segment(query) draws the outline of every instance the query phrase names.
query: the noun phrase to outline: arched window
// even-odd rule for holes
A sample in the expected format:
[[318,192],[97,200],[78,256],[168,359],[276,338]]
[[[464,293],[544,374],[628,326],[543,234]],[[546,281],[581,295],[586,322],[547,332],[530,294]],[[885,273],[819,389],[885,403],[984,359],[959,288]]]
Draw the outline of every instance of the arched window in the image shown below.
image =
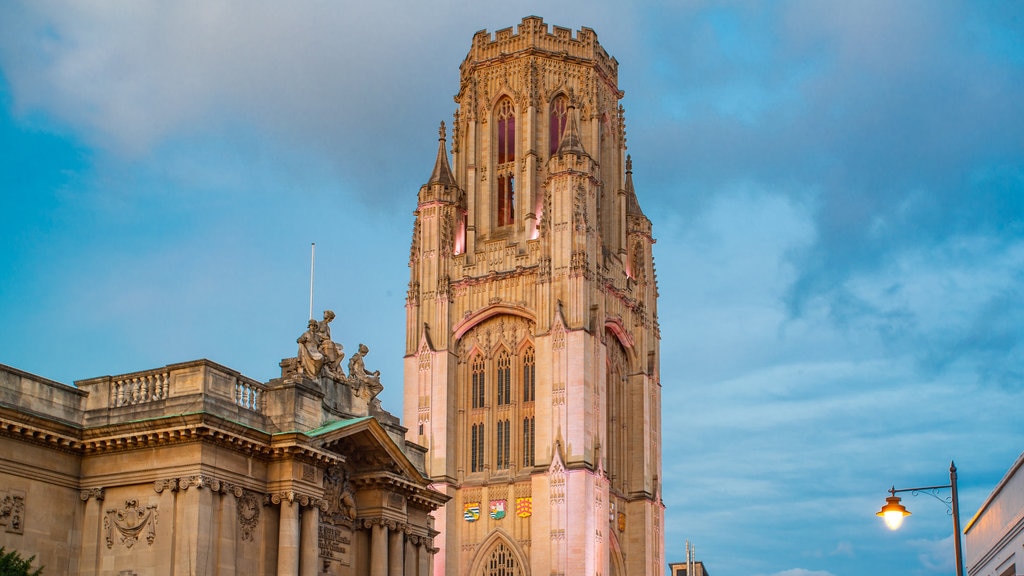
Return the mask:
[[521,576],[522,572],[518,566],[515,557],[510,549],[506,547],[503,542],[499,542],[492,551],[484,567],[483,576]]
[[511,378],[511,357],[507,350],[503,350],[499,355],[497,361],[497,405],[505,405],[511,403],[511,388],[510,384]]
[[499,102],[496,113],[497,119],[497,164],[503,164],[515,161],[515,111],[512,102],[509,98],[504,98]]
[[516,152],[515,111],[510,98],[504,98],[499,103],[496,111],[497,147],[497,196],[496,200],[497,216],[497,226],[508,226],[514,222],[515,216],[514,198],[515,194],[515,183],[514,179]]
[[483,356],[479,353],[474,356],[471,366],[471,384],[472,408],[483,408],[485,405],[485,364]]
[[531,402],[535,401],[536,393],[536,377],[535,354],[533,346],[526,348],[523,354],[522,359],[523,389],[523,402]]
[[549,143],[550,155],[554,155],[557,151],[560,143],[563,132],[567,123],[567,118],[568,100],[565,95],[557,95],[551,102],[549,114]]

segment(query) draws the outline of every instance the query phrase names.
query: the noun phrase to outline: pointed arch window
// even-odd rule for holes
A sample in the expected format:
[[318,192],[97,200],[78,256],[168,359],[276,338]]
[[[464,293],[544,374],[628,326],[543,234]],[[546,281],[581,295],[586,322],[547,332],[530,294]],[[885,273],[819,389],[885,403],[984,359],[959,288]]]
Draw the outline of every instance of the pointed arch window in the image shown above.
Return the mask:
[[568,114],[568,100],[565,95],[560,94],[551,101],[549,113],[549,151],[550,155],[554,155],[557,151],[567,122]]
[[515,161],[515,111],[512,102],[509,98],[504,98],[499,102],[496,113],[497,119],[497,164],[503,164]]
[[473,358],[471,366],[471,386],[472,408],[483,408],[485,405],[485,363],[482,354],[477,353]]
[[533,346],[526,348],[523,354],[522,359],[523,389],[523,402],[531,402],[535,401],[536,391],[536,377],[535,354]]
[[515,192],[514,165],[516,154],[515,110],[510,98],[503,98],[498,104],[496,111],[496,126],[497,166],[497,196],[496,200],[497,216],[497,226],[503,226],[511,225],[515,218]]
[[511,403],[511,357],[507,350],[503,350],[499,355],[497,361],[497,405],[505,405]]
[[490,554],[484,568],[483,576],[521,576],[522,573],[511,550],[502,542],[499,542]]

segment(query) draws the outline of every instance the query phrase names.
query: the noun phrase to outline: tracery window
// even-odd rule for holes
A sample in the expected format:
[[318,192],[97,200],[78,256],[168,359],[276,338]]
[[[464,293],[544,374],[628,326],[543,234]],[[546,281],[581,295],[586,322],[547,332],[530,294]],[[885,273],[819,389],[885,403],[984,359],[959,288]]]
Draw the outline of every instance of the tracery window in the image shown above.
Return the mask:
[[473,360],[471,369],[472,373],[471,384],[472,408],[483,408],[485,405],[485,363],[482,354],[476,354]]
[[504,226],[510,225],[514,222],[515,214],[515,182],[514,178],[516,153],[515,112],[512,102],[509,98],[505,98],[500,101],[496,110],[497,181],[497,196],[496,200],[497,216],[497,226]]
[[507,350],[503,350],[499,355],[497,361],[497,381],[496,385],[497,391],[497,405],[505,405],[511,403],[511,358]]
[[568,100],[565,95],[558,95],[552,101],[550,105],[549,120],[549,143],[550,155],[554,155],[557,151],[567,122],[567,118]]
[[524,351],[522,359],[523,389],[523,402],[531,402],[535,401],[536,393],[536,377],[535,354],[534,348],[531,346]]
[[492,551],[485,566],[484,576],[521,576],[522,573],[518,566],[512,551],[507,548],[503,542],[499,542]]
[[[524,462],[532,468],[534,460],[536,377],[536,355],[534,346],[527,335],[533,331],[533,323],[523,318],[503,315],[487,320],[466,332],[460,340],[459,383],[458,389],[460,469],[467,474],[481,473],[485,470],[507,474]],[[520,384],[527,389],[519,392]]]

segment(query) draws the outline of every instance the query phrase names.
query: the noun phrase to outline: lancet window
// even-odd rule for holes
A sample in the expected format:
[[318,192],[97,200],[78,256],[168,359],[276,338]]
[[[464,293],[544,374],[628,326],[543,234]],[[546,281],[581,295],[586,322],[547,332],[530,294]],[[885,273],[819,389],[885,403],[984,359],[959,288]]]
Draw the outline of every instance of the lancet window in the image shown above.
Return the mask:
[[485,362],[482,354],[476,354],[473,359],[471,367],[472,374],[471,379],[472,408],[484,408],[486,399],[485,392]]
[[484,447],[485,431],[483,423],[477,423],[472,425],[471,430],[471,449],[470,466],[471,472],[482,472],[484,468]]
[[515,218],[515,171],[516,149],[515,112],[511,99],[503,98],[498,104],[496,111],[496,137],[497,159],[496,178],[497,182],[496,199],[496,210],[497,226],[503,226],[511,225]]

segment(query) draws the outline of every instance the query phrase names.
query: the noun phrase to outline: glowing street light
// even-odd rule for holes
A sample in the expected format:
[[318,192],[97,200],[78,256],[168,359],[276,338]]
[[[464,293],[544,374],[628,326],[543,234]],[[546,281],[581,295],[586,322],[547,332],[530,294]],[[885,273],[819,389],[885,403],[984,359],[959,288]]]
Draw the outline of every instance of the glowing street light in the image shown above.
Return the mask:
[[[950,469],[950,484],[946,485],[901,489],[897,489],[893,486],[889,491],[891,495],[886,498],[886,503],[876,515],[882,517],[889,528],[894,531],[900,527],[905,517],[912,515],[900,502],[900,498],[895,495],[900,492],[911,492],[915,496],[920,493],[927,493],[947,505],[947,512],[951,514],[953,519],[956,569],[957,576],[963,576],[960,521],[959,512],[957,486],[957,475],[955,463],[951,462]],[[936,491],[947,488],[951,489],[951,497],[944,499],[939,497]]]
[[896,491],[894,487],[890,489],[891,496],[886,498],[886,503],[876,515],[883,517],[886,524],[891,530],[897,530],[902,524],[904,517],[912,515],[904,506],[900,504],[901,498],[894,495]]

